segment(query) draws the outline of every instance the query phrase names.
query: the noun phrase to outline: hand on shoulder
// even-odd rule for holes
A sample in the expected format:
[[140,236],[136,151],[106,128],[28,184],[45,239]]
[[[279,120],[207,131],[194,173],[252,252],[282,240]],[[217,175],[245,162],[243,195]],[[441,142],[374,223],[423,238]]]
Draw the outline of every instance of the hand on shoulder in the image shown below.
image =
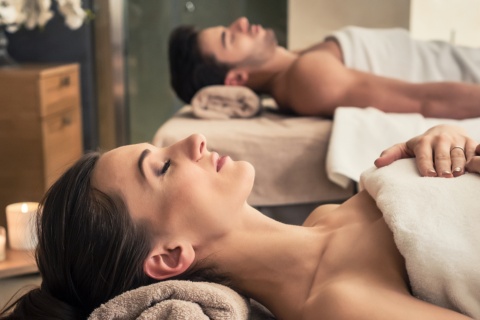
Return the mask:
[[419,172],[422,176],[439,177],[455,177],[464,174],[466,169],[469,172],[480,173],[480,145],[468,135],[463,128],[450,125],[439,125],[429,129],[425,133],[415,137],[406,142],[397,144],[383,151],[379,158],[375,162],[376,167],[383,167],[397,160],[405,158],[415,158]]

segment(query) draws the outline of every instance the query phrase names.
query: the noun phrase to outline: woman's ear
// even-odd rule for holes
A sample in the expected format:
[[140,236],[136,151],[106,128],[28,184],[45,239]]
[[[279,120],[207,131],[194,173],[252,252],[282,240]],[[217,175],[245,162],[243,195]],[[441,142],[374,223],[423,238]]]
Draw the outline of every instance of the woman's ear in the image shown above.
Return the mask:
[[144,272],[150,277],[157,280],[164,280],[181,274],[189,268],[195,259],[195,252],[192,246],[188,243],[171,243],[167,246],[161,245],[156,246],[150,253],[144,263]]
[[226,75],[224,83],[225,85],[236,86],[243,86],[247,83],[249,76],[248,72],[245,70],[233,69],[229,71],[228,71],[227,75]]

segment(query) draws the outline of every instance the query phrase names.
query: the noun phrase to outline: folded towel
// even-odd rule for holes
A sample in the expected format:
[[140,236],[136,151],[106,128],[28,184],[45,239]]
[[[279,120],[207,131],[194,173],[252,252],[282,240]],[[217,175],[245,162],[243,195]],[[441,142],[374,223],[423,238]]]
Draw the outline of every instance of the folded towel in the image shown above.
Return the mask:
[[257,304],[250,306],[247,300],[232,289],[216,283],[170,280],[142,287],[124,293],[112,299],[94,310],[88,320],[105,320],[114,319],[119,320],[142,319],[180,319],[184,320],[219,319],[230,319],[234,320],[249,319],[261,320],[266,319],[274,319],[268,311]]
[[260,100],[256,93],[247,87],[239,86],[233,86],[216,85],[212,86],[208,86],[198,91],[192,99],[191,104],[193,109],[194,115],[199,118],[212,119],[246,118],[255,117],[261,110]]
[[476,174],[467,174],[453,179],[420,177],[413,159],[404,159],[380,169],[371,169],[362,174],[361,184],[376,201],[378,207],[383,213],[386,222],[393,233],[395,242],[400,252],[404,256],[413,294],[421,299],[446,308],[459,311],[476,319],[480,319],[480,202],[477,197],[480,186],[480,176]]

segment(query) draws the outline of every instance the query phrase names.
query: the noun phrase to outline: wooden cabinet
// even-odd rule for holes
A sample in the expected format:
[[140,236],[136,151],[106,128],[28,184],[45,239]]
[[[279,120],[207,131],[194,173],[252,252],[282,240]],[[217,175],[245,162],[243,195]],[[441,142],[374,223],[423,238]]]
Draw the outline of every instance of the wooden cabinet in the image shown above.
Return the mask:
[[40,201],[44,193],[59,176],[83,154],[79,80],[79,68],[77,64],[55,65],[30,65],[0,68],[0,225],[6,226],[5,207],[11,203],[27,201]]

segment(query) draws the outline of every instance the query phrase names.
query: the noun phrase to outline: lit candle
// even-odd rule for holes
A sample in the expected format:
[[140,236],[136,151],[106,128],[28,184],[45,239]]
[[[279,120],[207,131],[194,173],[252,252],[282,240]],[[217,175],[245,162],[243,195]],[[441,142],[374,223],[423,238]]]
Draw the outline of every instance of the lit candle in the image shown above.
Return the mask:
[[12,249],[25,250],[29,250],[34,249],[37,243],[37,237],[35,229],[35,225],[36,215],[38,207],[38,203],[34,202],[26,202],[22,203],[9,204],[6,208],[8,235],[9,244]]
[[6,232],[4,227],[0,226],[0,261],[4,261],[6,258]]

